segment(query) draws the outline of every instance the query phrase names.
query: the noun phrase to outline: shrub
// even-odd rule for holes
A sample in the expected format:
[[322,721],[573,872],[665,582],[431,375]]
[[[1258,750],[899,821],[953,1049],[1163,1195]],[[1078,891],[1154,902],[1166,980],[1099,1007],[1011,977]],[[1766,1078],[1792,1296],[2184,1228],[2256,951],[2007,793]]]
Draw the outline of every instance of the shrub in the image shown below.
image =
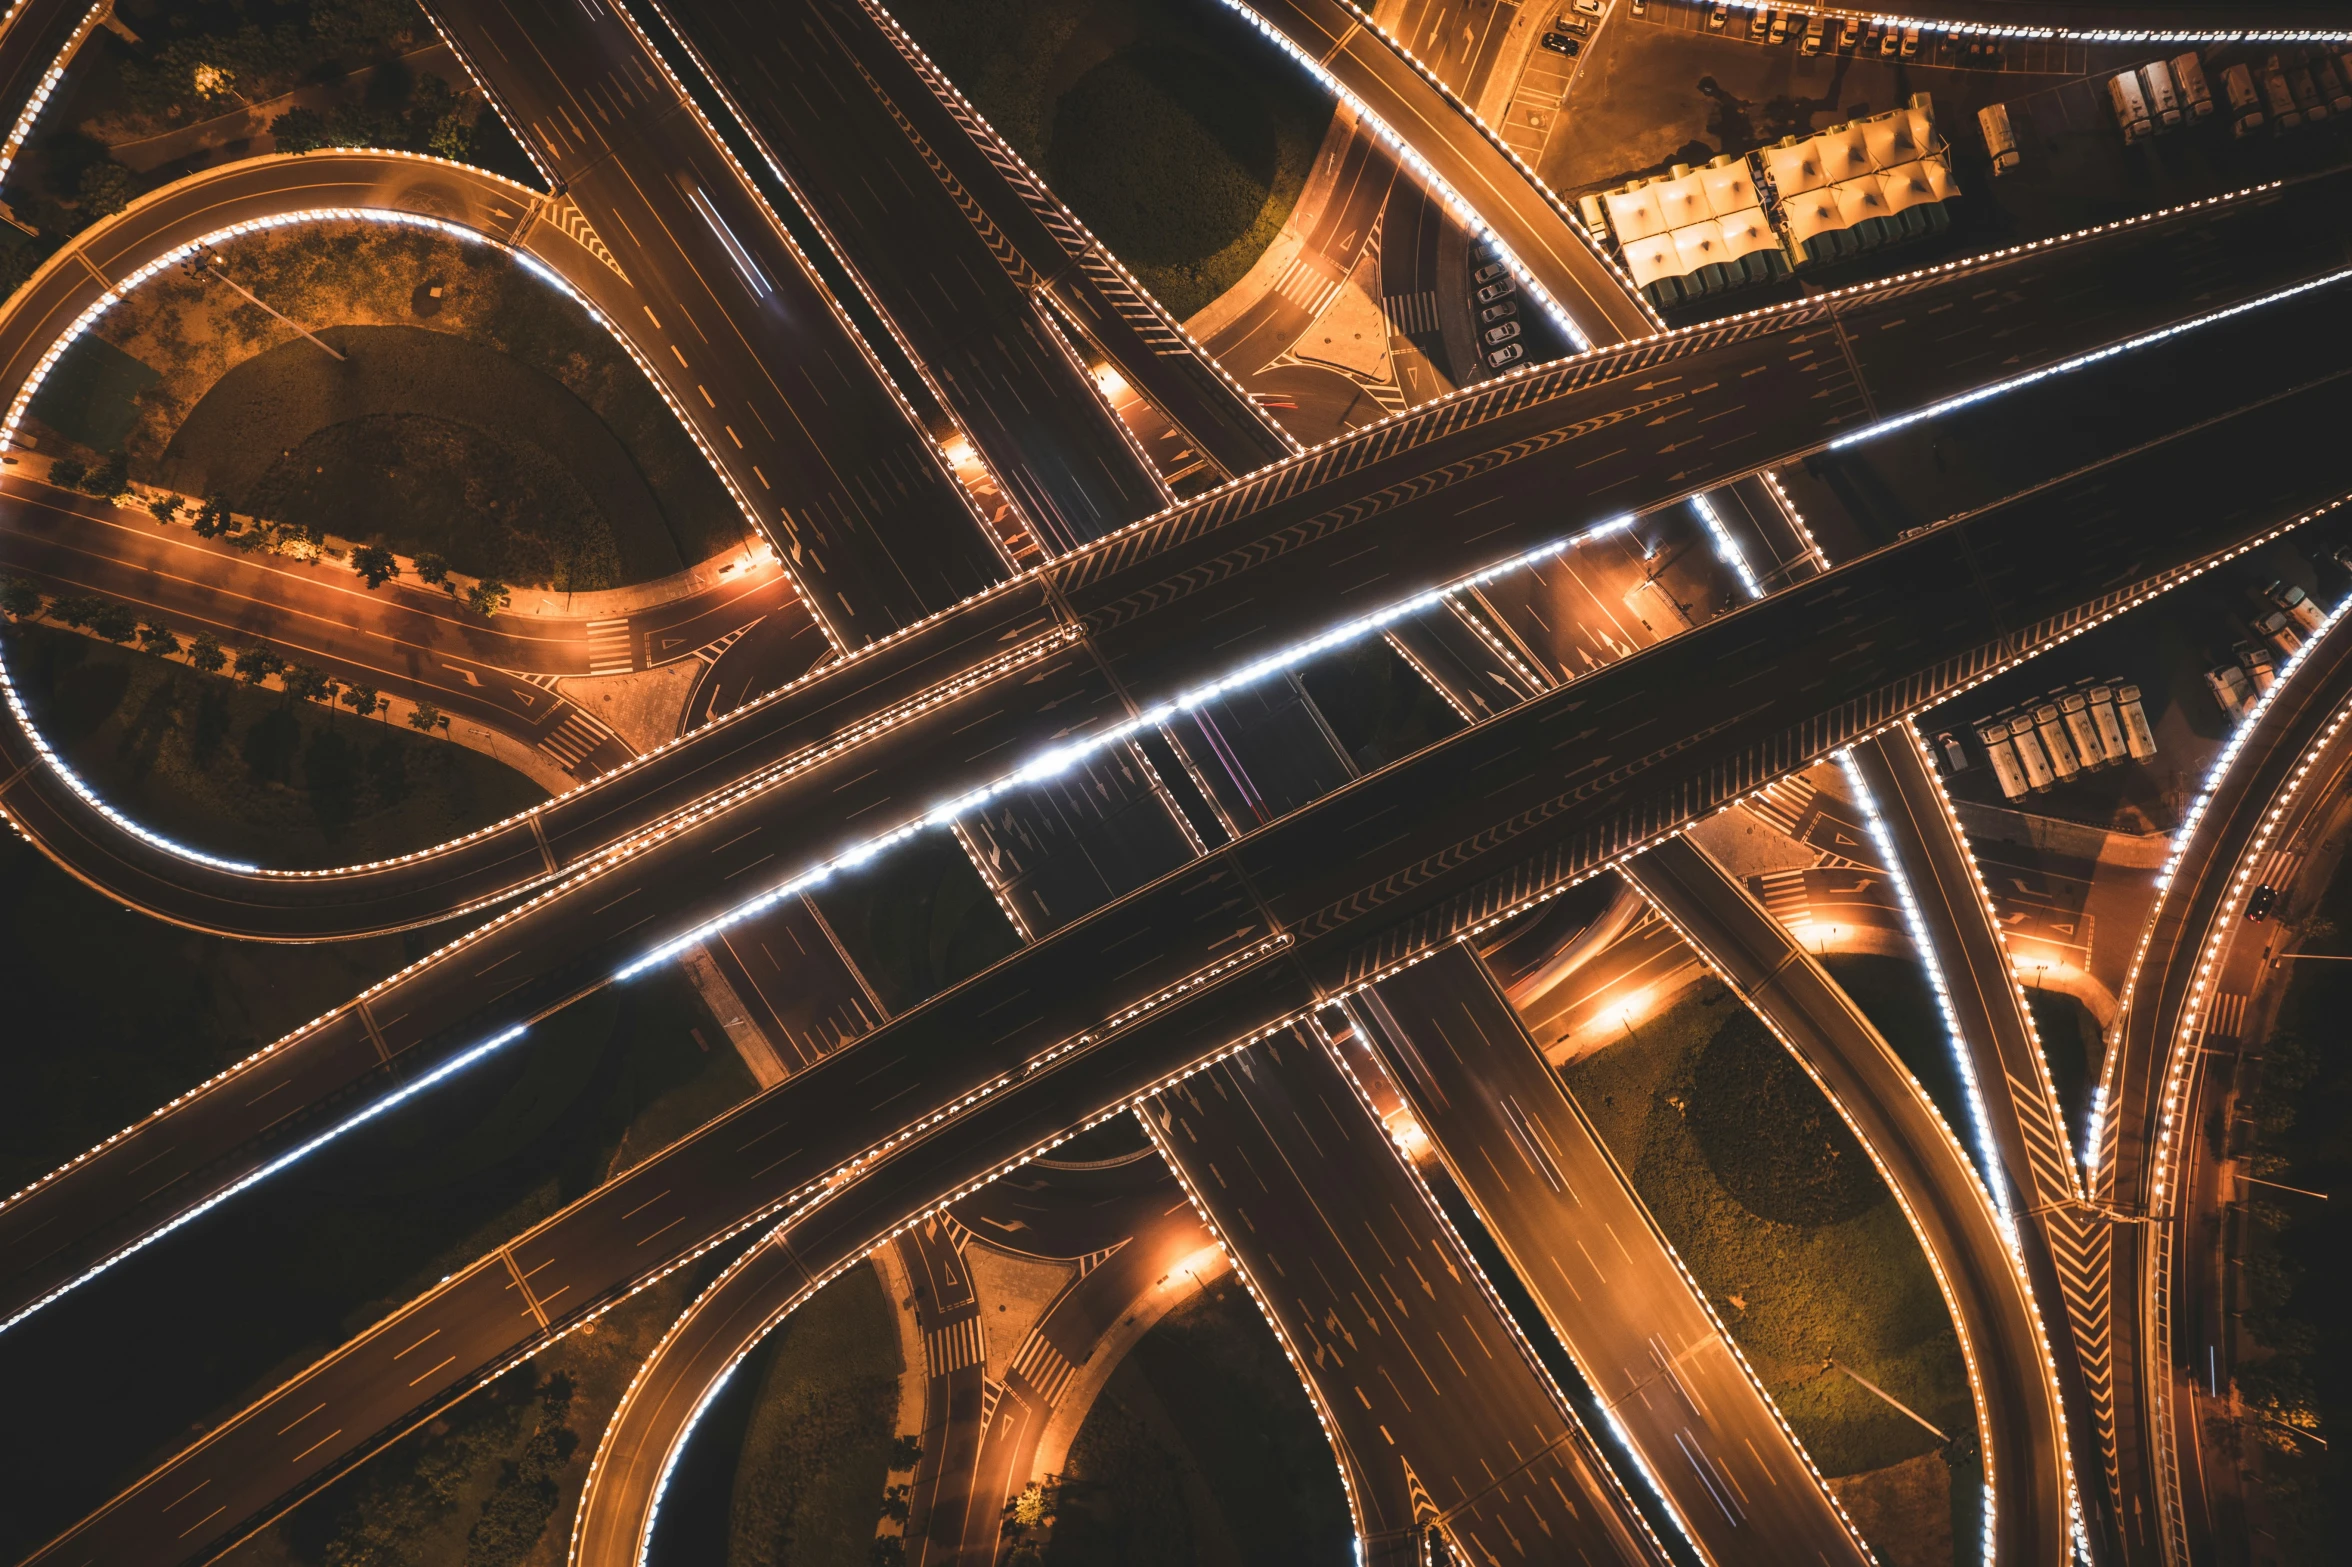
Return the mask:
[[41,614],[44,604],[43,594],[31,583],[16,577],[0,578],[0,612],[15,620],[35,618]]

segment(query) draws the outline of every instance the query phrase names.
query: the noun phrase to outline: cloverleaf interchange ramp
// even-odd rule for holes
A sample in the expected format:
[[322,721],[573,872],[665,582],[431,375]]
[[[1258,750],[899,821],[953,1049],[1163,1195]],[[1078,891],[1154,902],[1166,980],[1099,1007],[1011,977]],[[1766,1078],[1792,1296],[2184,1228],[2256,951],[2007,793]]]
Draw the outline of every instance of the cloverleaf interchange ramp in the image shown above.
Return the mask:
[[[1603,461],[1549,457],[1598,515],[1647,508],[1812,448],[1862,414],[1911,407],[2325,272],[2343,251],[2337,175],[1873,289],[1834,303],[1801,305],[1586,356],[1456,397],[1253,476],[923,623],[527,815],[436,848],[377,865],[298,874],[258,874],[194,860],[132,832],[43,763],[39,743],[14,710],[0,718],[0,809],[53,858],[119,902],[198,929],[262,939],[312,940],[395,931],[513,898],[723,796],[725,786],[791,768],[832,742],[986,655],[963,639],[975,621],[1004,616],[1003,594],[1058,596],[1072,576],[1090,576],[1175,534],[1299,497],[1372,492],[1403,459],[1427,453],[1423,474],[1441,474],[1441,454],[1478,457],[1514,437],[1545,443],[1595,416],[1626,427]],[[59,335],[118,277],[232,222],[274,220],[324,206],[449,214],[492,236],[512,232],[529,214],[530,193],[473,169],[393,155],[316,154],[226,166],[185,180],[76,238],[0,318],[0,393],[21,388]],[[1511,548],[1423,530],[1383,583],[1362,583],[1353,599],[1407,595],[1507,557]],[[625,285],[552,223],[524,230],[532,253],[577,282],[626,336]],[[1519,515],[1505,525],[1528,543],[1573,532],[1573,520]],[[2106,273],[2120,254],[2143,258],[2087,304],[2069,280]],[[1198,679],[1247,655],[1199,655],[1189,635],[1173,643]],[[1522,497],[1561,493],[1550,467],[1529,462],[1523,477]],[[1692,388],[1728,388],[1740,409],[1699,409]],[[1028,635],[1071,626],[1054,606]],[[1616,401],[1629,376],[1652,406]],[[1666,430],[1654,457],[1631,437]],[[1355,603],[1328,603],[1328,621],[1345,620]],[[1970,275],[2005,286],[1982,298]]]
[[[500,1258],[487,1259],[227,1426],[39,1559],[175,1560],[270,1512],[292,1454],[268,1414],[326,1402],[340,1434],[303,1459],[301,1474],[320,1476],[436,1402],[687,1252],[840,1179],[890,1180],[902,1136],[926,1147],[1008,1089],[1054,1099],[1046,1124],[1073,1125],[1168,1072],[1178,1071],[1608,864],[1686,823],[2265,538],[2335,500],[2335,476],[2298,473],[2287,434],[2256,411],[1892,547],[1646,651],[1367,778],[1066,928],[749,1103],[510,1245],[550,1326],[516,1302]],[[199,1482],[219,1488],[221,1516],[182,1539],[158,1509]],[[2000,1515],[2027,1560],[2066,1523],[2012,1495]],[[428,1330],[449,1338],[450,1365],[416,1380],[391,1357]],[[2132,511],[2127,496],[2156,479],[2180,502],[2156,519]],[[902,1215],[945,1197],[954,1185],[900,1191],[873,1211]],[[1849,629],[1848,653],[1795,634],[1828,618]],[[2352,393],[2332,380],[2301,411],[2334,414]],[[2260,483],[2242,486],[2220,452],[2244,453]],[[1737,683],[1707,674],[1727,667],[1758,671]]]
[[[410,1076],[602,983],[639,953],[709,920],[783,877],[847,851],[1030,758],[1234,667],[1526,548],[1548,545],[1583,520],[1551,509],[1559,474],[1615,474],[1603,505],[1660,502],[1818,441],[1859,416],[1846,359],[1816,317],[1796,311],[1630,351],[1631,369],[1602,374],[1617,358],[1581,361],[1446,402],[1115,535],[867,655],[801,681],[760,709],[775,725],[721,724],[703,738],[772,735],[782,760],[604,858],[588,860],[525,903],[205,1086],[0,1207],[0,1238],[15,1264],[5,1298],[13,1315],[258,1167],[305,1114],[375,1082],[388,1063]],[[1923,288],[1865,302],[1897,325],[1861,334],[1854,361],[1918,398],[1954,389],[1903,356],[1917,330],[1947,333]],[[1711,407],[1775,420],[1753,435],[1729,431],[1702,450],[1641,457],[1626,437],[1646,419],[1709,420]],[[2150,228],[2105,235],[2105,243],[2153,238],[2190,247],[2173,260],[2194,279],[2221,275],[2235,265],[2210,230]],[[1328,565],[1370,551],[1383,563],[1369,582]],[[1713,370],[1648,358],[1687,341]],[[1218,624],[1224,644],[1204,654],[1191,627]],[[2039,252],[2035,266],[2069,266],[2082,250]],[[2284,221],[2312,203],[2247,206]],[[1954,293],[1983,291],[1979,278],[1948,274]],[[694,751],[690,741],[655,759],[655,770]],[[2053,319],[2084,332],[2078,306]],[[1960,333],[1965,358],[1984,354],[1975,337]],[[2290,316],[2302,352],[2318,348]]]
[[[361,1020],[366,1025],[365,1032],[377,1036],[371,1041],[382,1051],[385,1043],[380,1030],[380,1018],[373,1022],[363,1016]],[[546,861],[545,870],[552,871],[555,867],[555,857],[553,853],[546,853],[545,857]],[[401,1020],[395,1017],[392,1021],[396,1023]],[[493,980],[493,984],[501,982]]]

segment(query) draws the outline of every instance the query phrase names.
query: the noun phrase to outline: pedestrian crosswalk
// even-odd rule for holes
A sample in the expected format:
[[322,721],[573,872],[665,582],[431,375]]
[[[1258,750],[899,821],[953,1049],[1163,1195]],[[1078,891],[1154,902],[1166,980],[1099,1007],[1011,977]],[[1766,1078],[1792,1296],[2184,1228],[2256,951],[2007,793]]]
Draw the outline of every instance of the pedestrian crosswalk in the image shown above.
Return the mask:
[[926,1334],[926,1354],[931,1376],[941,1376],[983,1362],[985,1358],[985,1345],[981,1323],[977,1314],[947,1324]]
[[1763,905],[1772,917],[1786,928],[1793,930],[1810,923],[1810,900],[1802,869],[1766,872],[1755,879]]
[[1319,316],[1340,290],[1343,280],[1327,275],[1321,266],[1303,255],[1293,261],[1277,281],[1275,287],[1277,293],[1306,309],[1311,316]]
[[1792,839],[1802,839],[1803,821],[1817,791],[1810,781],[1800,775],[1775,781],[1742,803],[1750,813]]
[[628,673],[633,668],[634,660],[628,619],[623,618],[589,621],[586,627],[589,650],[589,675],[596,676]]
[[1056,1405],[1075,1373],[1075,1368],[1058,1349],[1040,1334],[1032,1333],[1014,1360],[1010,1371],[1023,1377],[1047,1406]]
[[1440,330],[1435,290],[1423,290],[1414,293],[1386,296],[1383,301],[1383,310],[1391,336],[1405,336],[1418,333],[1432,333]]
[[538,742],[538,748],[553,758],[568,771],[575,770],[598,749],[604,738],[604,730],[583,714],[576,711],[567,715],[558,726]]

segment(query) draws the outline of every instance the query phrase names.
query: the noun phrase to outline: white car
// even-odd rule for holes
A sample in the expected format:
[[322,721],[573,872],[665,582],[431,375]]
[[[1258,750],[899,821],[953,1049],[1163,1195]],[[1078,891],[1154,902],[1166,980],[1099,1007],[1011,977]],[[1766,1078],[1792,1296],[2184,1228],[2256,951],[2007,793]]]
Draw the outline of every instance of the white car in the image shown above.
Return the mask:
[[1524,356],[1524,348],[1521,344],[1513,343],[1488,352],[1487,359],[1491,366],[1500,369]]
[[1480,322],[1485,323],[1508,319],[1516,316],[1517,312],[1516,302],[1509,300],[1504,300],[1483,309],[1480,313]]
[[1516,292],[1516,283],[1507,277],[1479,289],[1474,297],[1479,304],[1489,304],[1506,296]]
[[1606,7],[1602,0],[1574,0],[1573,9],[1586,15],[1597,18],[1605,15]]
[[1517,321],[1507,321],[1486,330],[1484,340],[1490,345],[1497,345],[1511,341],[1520,335],[1521,327]]
[[1488,284],[1506,276],[1508,268],[1505,263],[1497,261],[1477,269],[1472,275],[1473,284]]

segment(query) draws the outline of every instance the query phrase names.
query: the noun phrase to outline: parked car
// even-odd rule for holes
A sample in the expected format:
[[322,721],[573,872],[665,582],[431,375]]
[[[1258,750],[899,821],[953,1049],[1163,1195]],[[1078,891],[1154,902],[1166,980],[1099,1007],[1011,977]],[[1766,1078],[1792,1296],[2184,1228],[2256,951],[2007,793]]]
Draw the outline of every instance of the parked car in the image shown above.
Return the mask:
[[1508,267],[1504,262],[1496,261],[1476,269],[1472,275],[1472,283],[1482,285],[1507,277]]
[[1521,327],[1517,321],[1507,321],[1489,328],[1484,332],[1484,340],[1491,346],[1511,341],[1520,335]]
[[1823,46],[1827,19],[1815,12],[1810,17],[1800,45],[1800,53],[1809,56],[1818,54]]
[[1767,10],[1759,9],[1752,15],[1749,30],[1750,39],[1763,38],[1767,33],[1771,24],[1771,13]]
[[1557,32],[1546,32],[1541,37],[1540,42],[1543,48],[1568,56],[1575,56],[1580,50],[1580,45],[1577,40]]
[[1920,40],[1920,31],[1916,26],[1904,28],[1899,52],[1902,58],[1915,58]]
[[1792,20],[1791,12],[1781,11],[1774,14],[1769,35],[1769,42],[1776,47],[1785,43],[1789,32]]
[[1598,18],[1605,15],[1606,7],[1602,0],[1574,0],[1573,9],[1590,17]]
[[1729,12],[1727,5],[1718,4],[1714,8],[1707,22],[1708,31],[1716,33],[1722,33],[1728,24]]
[[1482,324],[1511,318],[1517,315],[1516,301],[1505,300],[1482,309],[1479,318]]
[[1840,47],[1849,51],[1854,49],[1859,41],[1864,23],[1858,18],[1847,18],[1844,23],[1840,41]]
[[1900,34],[1897,28],[1890,26],[1885,28],[1879,39],[1878,53],[1883,58],[1895,56],[1900,40]]
[[1501,368],[1523,357],[1524,353],[1524,346],[1515,342],[1489,351],[1486,357],[1491,367]]
[[1481,304],[1488,304],[1516,292],[1516,283],[1508,277],[1480,288],[1475,295],[1476,301]]

